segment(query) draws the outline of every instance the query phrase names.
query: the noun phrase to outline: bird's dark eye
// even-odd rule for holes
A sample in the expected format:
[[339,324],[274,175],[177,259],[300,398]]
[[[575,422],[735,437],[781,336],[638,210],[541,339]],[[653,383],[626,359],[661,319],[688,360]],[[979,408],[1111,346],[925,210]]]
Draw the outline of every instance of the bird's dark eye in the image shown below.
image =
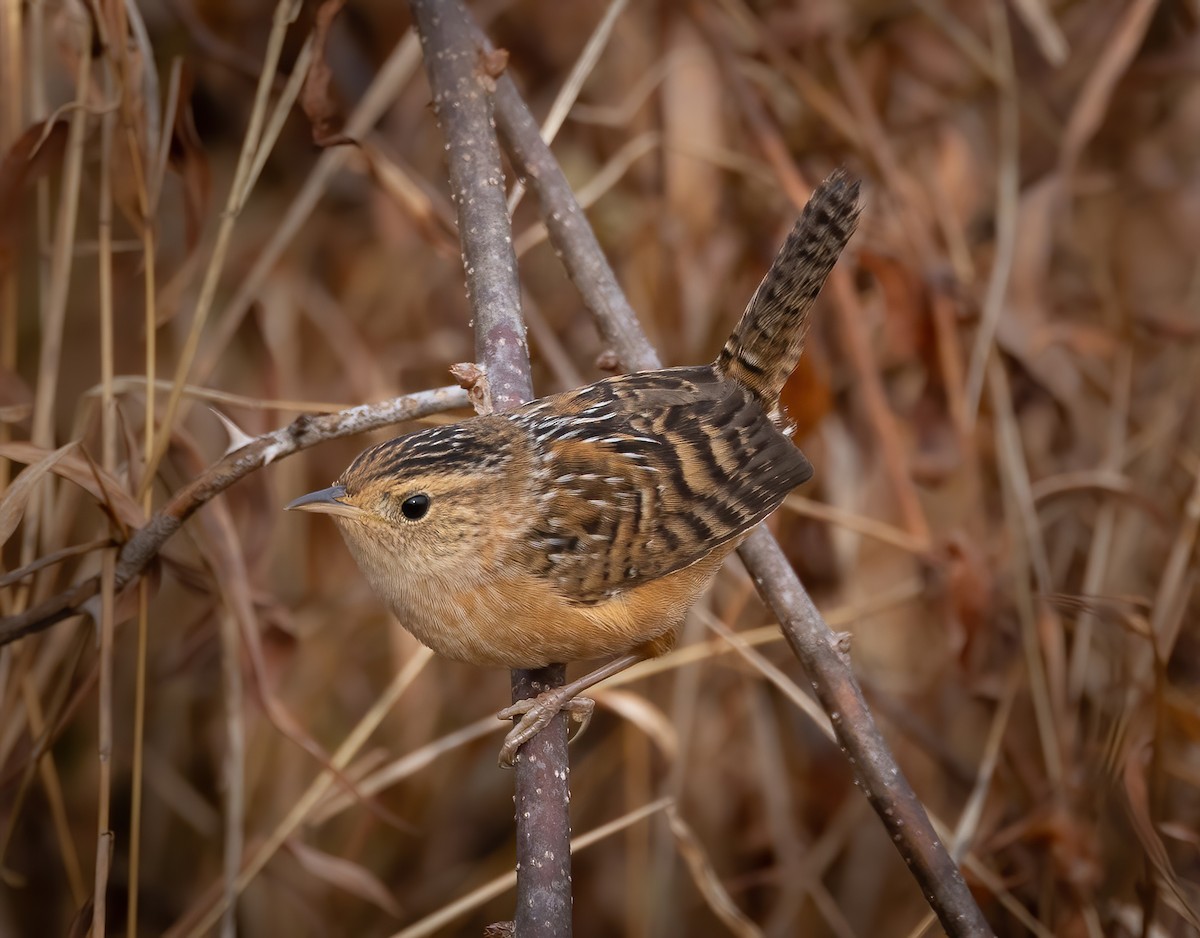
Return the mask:
[[417,494],[406,499],[401,506],[401,511],[405,518],[415,521],[424,517],[428,510],[430,503],[430,499],[428,495],[424,494]]

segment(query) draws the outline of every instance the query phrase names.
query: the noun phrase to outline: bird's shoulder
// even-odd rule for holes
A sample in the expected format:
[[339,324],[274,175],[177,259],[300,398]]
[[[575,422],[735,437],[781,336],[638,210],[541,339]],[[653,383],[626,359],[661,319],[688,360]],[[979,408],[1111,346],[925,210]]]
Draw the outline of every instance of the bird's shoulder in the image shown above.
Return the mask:
[[777,507],[788,491],[811,476],[811,467],[797,448],[772,424],[754,397],[707,366],[622,375],[530,404],[512,415],[525,426],[536,454],[535,515],[529,526],[527,565],[574,602],[595,603],[688,566],[740,537]]

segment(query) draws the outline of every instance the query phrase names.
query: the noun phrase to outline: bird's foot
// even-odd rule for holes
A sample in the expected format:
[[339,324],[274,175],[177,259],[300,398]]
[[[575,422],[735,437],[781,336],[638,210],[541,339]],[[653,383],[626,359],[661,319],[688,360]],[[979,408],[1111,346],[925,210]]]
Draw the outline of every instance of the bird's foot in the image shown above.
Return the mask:
[[568,712],[579,726],[571,737],[572,741],[579,738],[588,726],[596,703],[591,698],[574,696],[565,688],[555,688],[534,697],[523,699],[500,711],[497,715],[500,720],[509,720],[521,715],[520,720],[506,736],[499,755],[500,767],[512,767],[519,748],[543,730],[559,712]]

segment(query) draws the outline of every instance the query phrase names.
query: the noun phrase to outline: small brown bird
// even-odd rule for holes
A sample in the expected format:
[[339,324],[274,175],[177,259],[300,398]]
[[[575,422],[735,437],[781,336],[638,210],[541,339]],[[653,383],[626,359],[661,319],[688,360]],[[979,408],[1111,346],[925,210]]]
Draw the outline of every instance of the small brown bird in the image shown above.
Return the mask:
[[501,711],[502,719],[525,714],[507,737],[500,756],[503,765],[562,708],[588,714],[592,702],[575,695],[634,662],[669,651],[684,616],[730,552],[799,485],[812,476],[812,466],[791,441],[779,394],[802,354],[811,305],[858,222],[858,186],[839,172],[819,185],[714,364],[623,374],[531,402],[519,409],[409,434],[363,451],[332,487],[301,497],[286,507],[332,514],[367,580],[409,631],[438,654],[477,665],[526,668],[613,655],[620,656],[581,679]]

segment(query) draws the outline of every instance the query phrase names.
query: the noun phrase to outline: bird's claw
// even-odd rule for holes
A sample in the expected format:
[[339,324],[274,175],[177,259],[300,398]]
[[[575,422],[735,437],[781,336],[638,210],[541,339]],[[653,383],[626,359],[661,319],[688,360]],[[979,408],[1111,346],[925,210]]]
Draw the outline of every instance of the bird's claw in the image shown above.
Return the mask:
[[530,740],[545,728],[557,714],[566,711],[579,726],[571,736],[572,741],[578,739],[588,727],[595,705],[594,700],[586,697],[566,696],[558,690],[549,690],[535,697],[523,699],[500,711],[497,715],[498,719],[509,720],[521,716],[520,720],[506,736],[499,755],[499,765],[504,768],[512,767],[520,747]]

